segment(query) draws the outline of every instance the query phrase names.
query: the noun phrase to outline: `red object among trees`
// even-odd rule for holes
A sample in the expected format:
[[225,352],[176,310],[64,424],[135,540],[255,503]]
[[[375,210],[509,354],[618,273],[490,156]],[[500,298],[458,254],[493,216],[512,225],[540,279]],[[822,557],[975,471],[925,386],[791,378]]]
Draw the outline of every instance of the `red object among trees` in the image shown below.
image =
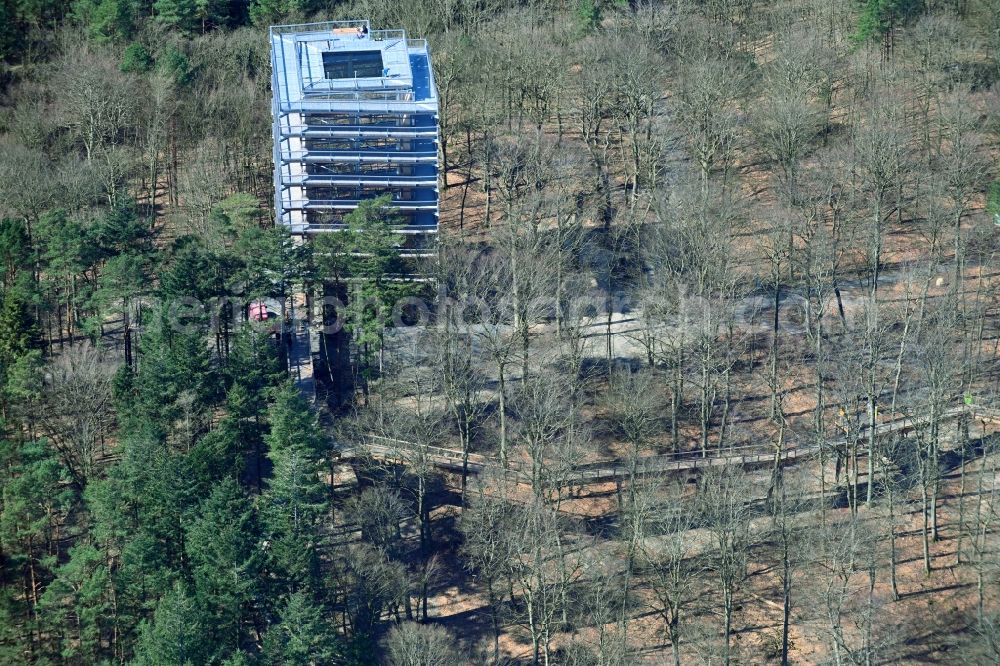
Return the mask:
[[253,321],[266,321],[269,317],[269,313],[263,301],[258,301],[250,304],[248,315],[249,319]]

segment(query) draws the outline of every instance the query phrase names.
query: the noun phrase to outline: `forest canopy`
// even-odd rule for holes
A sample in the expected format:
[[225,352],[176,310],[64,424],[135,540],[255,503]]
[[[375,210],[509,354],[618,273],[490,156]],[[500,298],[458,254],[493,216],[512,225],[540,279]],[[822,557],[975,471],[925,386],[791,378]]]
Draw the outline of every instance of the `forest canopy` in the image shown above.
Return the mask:
[[[1000,414],[1000,1],[996,0],[0,0],[0,664],[307,664],[624,666],[645,663],[998,663],[1000,634],[997,473]],[[350,18],[428,39],[438,91],[440,234],[419,264],[404,256],[391,197],[369,199],[344,218],[344,230],[305,242],[274,225],[269,25]],[[316,391],[305,391],[290,338],[299,324],[319,348]],[[344,327],[326,331],[343,314],[316,302],[349,304]]]

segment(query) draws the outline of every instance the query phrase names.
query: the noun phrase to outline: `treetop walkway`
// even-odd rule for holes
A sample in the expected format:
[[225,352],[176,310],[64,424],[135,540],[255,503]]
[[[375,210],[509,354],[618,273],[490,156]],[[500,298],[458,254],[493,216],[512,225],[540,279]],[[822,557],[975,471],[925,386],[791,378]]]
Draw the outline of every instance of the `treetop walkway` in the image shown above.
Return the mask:
[[[567,482],[582,484],[600,483],[628,477],[634,473],[639,476],[656,473],[695,471],[699,469],[732,465],[747,467],[774,463],[777,456],[780,461],[791,461],[808,458],[819,453],[823,445],[827,450],[847,447],[850,442],[845,438],[833,441],[801,445],[789,448],[767,450],[755,445],[728,448],[702,456],[699,451],[681,452],[643,456],[632,463],[612,461],[580,465],[562,476]],[[369,458],[385,462],[406,464],[421,463],[449,471],[463,471],[478,474],[488,470],[512,474],[530,480],[531,467],[522,461],[512,460],[504,467],[498,460],[479,454],[469,453],[467,459],[462,451],[368,434],[356,445],[339,448],[339,455],[342,461]],[[931,414],[915,417],[908,416],[876,425],[876,438],[909,432],[930,424]],[[961,405],[947,410],[936,418],[941,421],[950,421],[963,415],[1000,424],[1000,409],[976,405]],[[859,433],[856,441],[863,441],[870,436],[866,425]]]

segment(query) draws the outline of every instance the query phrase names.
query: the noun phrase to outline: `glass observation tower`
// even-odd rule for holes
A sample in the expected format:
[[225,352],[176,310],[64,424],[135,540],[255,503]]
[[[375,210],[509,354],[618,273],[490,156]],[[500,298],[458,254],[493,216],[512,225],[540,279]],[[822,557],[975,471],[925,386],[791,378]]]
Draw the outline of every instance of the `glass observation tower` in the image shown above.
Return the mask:
[[404,223],[397,230],[406,236],[402,252],[418,254],[432,246],[438,223],[438,99],[426,40],[408,39],[404,30],[371,30],[368,20],[275,26],[270,29],[272,70],[275,210],[276,222],[301,236],[344,229],[343,217],[365,199],[389,194]]

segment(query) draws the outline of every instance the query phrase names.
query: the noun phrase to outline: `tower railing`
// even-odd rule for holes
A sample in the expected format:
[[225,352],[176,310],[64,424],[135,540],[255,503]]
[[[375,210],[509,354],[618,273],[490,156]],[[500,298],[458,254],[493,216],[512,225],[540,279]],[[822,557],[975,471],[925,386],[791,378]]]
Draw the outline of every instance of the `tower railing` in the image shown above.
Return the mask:
[[368,29],[370,35],[370,21],[366,19],[364,20],[328,21],[300,24],[291,24],[275,25],[270,27],[270,34],[285,34],[303,32],[316,32],[342,30],[355,30],[360,27]]

